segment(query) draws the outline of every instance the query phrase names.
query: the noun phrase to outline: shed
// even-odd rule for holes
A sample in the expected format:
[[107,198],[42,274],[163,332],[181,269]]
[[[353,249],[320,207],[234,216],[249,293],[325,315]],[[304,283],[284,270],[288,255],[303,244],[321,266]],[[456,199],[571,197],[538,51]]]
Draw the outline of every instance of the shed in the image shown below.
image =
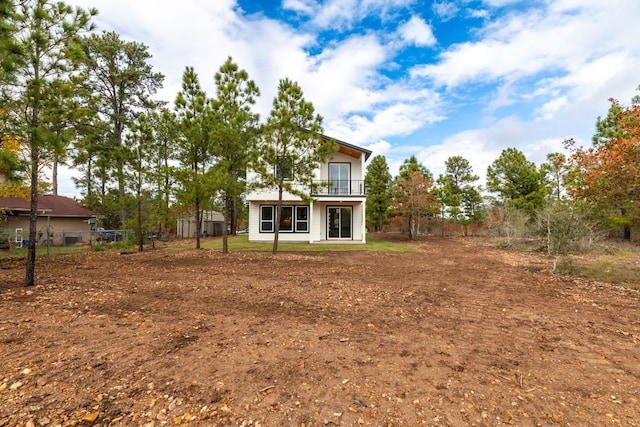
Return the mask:
[[[203,211],[202,216],[201,236],[205,237],[210,236],[221,236],[223,231],[224,217],[221,213],[214,211]],[[185,212],[182,216],[177,218],[177,238],[196,238],[196,229],[195,212]]]

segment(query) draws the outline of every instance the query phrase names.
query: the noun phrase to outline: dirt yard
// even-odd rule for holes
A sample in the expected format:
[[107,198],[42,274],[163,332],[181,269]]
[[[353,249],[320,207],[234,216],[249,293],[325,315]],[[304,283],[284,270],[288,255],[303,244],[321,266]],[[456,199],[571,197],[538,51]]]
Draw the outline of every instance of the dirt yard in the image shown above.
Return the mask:
[[419,253],[334,252],[330,253],[222,253],[205,250],[161,250],[121,255],[116,252],[95,252],[39,260],[36,288],[22,288],[24,261],[0,262],[0,426],[401,426],[616,426],[640,426],[640,292],[550,274],[551,261],[542,257],[487,248],[469,240],[431,240],[419,243]]

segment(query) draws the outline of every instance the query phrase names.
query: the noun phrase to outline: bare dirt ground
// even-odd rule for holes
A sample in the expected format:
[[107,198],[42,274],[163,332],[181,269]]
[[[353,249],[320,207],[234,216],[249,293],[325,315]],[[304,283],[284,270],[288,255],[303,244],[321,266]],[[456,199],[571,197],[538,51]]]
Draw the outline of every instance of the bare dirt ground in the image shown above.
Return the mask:
[[24,260],[0,263],[0,426],[219,426],[499,426],[573,426],[640,425],[640,293],[549,273],[550,259],[489,248],[468,240],[429,240],[419,243],[419,253],[334,252],[330,253],[222,253],[205,250],[160,250],[122,255],[112,252],[58,256],[38,261],[38,287],[22,288]]

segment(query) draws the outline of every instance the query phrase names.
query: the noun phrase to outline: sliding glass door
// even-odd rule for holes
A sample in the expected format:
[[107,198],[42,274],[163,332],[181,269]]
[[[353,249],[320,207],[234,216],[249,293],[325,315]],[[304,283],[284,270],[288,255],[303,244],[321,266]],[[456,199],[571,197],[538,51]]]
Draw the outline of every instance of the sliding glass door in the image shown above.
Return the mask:
[[352,207],[328,207],[327,214],[327,239],[348,239],[352,238]]

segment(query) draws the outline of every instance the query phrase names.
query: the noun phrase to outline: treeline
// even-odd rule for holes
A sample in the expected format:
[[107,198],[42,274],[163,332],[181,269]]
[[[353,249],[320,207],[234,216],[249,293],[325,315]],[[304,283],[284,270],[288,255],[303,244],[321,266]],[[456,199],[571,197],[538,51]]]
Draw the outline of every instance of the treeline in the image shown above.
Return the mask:
[[413,156],[403,162],[396,177],[392,177],[385,158],[379,155],[373,158],[367,169],[367,225],[370,230],[400,229],[408,231],[410,238],[415,239],[419,234],[432,232],[435,225],[439,223],[441,234],[447,228],[456,235],[466,233],[469,226],[479,227],[510,238],[521,237],[537,237],[543,242],[549,253],[564,253],[580,249],[603,236],[619,231],[624,240],[631,240],[632,229],[640,224],[640,97],[634,97],[630,106],[625,106],[612,98],[607,117],[598,117],[591,147],[578,147],[573,139],[564,141],[566,153],[549,153],[544,163],[538,167],[516,148],[506,148],[488,168],[485,186],[478,184],[479,177],[474,174],[469,161],[461,156],[450,157],[445,163],[445,173],[436,178]]

